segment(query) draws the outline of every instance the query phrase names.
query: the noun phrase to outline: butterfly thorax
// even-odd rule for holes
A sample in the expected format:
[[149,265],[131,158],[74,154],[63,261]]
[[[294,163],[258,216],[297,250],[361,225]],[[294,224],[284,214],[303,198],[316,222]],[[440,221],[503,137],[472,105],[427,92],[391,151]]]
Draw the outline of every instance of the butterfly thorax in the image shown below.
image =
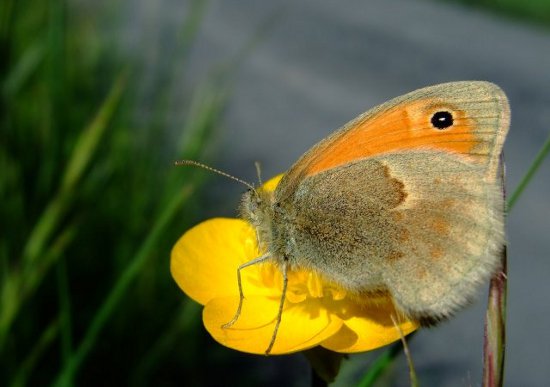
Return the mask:
[[296,228],[294,222],[296,218],[296,214],[288,200],[282,200],[277,194],[277,190],[273,191],[266,191],[261,189],[255,191],[249,190],[243,195],[239,209],[241,217],[253,226],[255,230],[260,251],[264,254],[269,254],[275,264],[280,264],[285,260],[290,270],[307,267],[310,269],[315,269],[315,265],[311,265],[307,260],[299,259],[300,252],[297,248],[294,232]]

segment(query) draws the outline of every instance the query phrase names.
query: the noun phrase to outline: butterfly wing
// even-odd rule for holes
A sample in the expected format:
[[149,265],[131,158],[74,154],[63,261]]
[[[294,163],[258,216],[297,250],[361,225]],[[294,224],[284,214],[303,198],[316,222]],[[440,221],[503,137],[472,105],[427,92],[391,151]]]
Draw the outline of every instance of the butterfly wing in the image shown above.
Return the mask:
[[[294,192],[296,185],[303,179],[325,170],[334,168],[355,161],[384,154],[421,149],[430,149],[447,151],[484,167],[488,177],[495,179],[498,166],[498,160],[510,122],[510,112],[507,98],[501,89],[492,83],[481,81],[461,81],[441,84],[417,90],[389,101],[366,112],[348,123],[305,153],[284,176],[277,196],[282,199]],[[446,112],[452,113],[453,123],[451,127],[440,129],[435,128],[432,121],[436,112]]]
[[380,235],[380,239],[391,245],[396,253],[392,256],[381,260],[383,282],[390,291],[399,307],[409,315],[428,322],[447,317],[474,297],[480,284],[486,281],[498,267],[500,260],[499,256],[504,244],[504,208],[502,187],[499,180],[485,179],[483,168],[445,153],[432,153],[412,152],[401,155],[388,155],[378,160],[387,166],[389,176],[398,181],[402,181],[407,192],[411,192],[400,205],[388,211],[397,232],[392,235]]
[[275,199],[283,208],[282,222],[274,224],[278,234],[291,241],[288,255],[299,263],[316,269],[347,288],[358,293],[389,290],[400,308],[412,317],[438,319],[450,314],[475,294],[477,284],[485,280],[498,265],[498,254],[504,239],[501,183],[497,176],[499,156],[509,124],[509,110],[505,94],[496,86],[486,82],[457,82],[425,88],[393,100],[362,115],[307,152],[286,174],[275,193]]

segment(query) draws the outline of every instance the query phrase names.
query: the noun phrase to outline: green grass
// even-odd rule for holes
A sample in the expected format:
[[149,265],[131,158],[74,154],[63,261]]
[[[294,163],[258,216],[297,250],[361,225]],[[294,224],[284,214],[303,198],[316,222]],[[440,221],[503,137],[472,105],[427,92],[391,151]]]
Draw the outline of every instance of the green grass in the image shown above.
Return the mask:
[[550,1],[546,0],[442,0],[445,1],[451,1],[461,3],[465,5],[482,8],[514,18],[550,27]]
[[[200,384],[205,379],[204,366],[222,371],[254,384],[254,377],[231,366],[244,359],[212,342],[201,326],[199,307],[184,297],[169,276],[169,252],[177,237],[195,221],[199,211],[198,196],[204,177],[199,170],[172,167],[175,159],[208,159],[212,152],[211,140],[216,136],[220,120],[230,89],[230,78],[240,59],[257,43],[273,19],[227,64],[212,70],[212,76],[193,89],[187,88],[177,121],[173,121],[177,82],[185,73],[185,64],[206,8],[206,1],[191,0],[177,32],[177,50],[162,53],[170,66],[161,74],[148,74],[139,62],[123,61],[110,36],[93,27],[109,20],[116,25],[120,0],[86,15],[79,15],[66,0],[4,0],[0,2],[0,300],[0,385],[19,387],[27,385],[111,385]],[[398,352],[396,346],[373,369],[374,381]],[[537,17],[548,15],[546,2],[533,0],[523,3],[523,13],[534,3]],[[538,162],[548,153],[548,142]],[[144,78],[156,80],[144,86]]]
[[[215,136],[228,93],[231,68],[215,72],[199,86],[187,90],[176,123],[173,118],[175,80],[185,74],[178,64],[185,63],[205,9],[205,1],[190,1],[178,31],[177,50],[166,53],[174,67],[163,74],[147,74],[140,64],[121,60],[110,36],[88,27],[108,19],[116,23],[119,1],[86,16],[86,23],[65,0],[8,0],[0,2],[0,216],[2,227],[0,241],[0,385],[43,385],[56,381],[58,385],[98,385],[102,382],[143,385],[171,374],[173,379],[196,366],[192,357],[180,370],[160,365],[188,357],[183,342],[197,335],[197,328],[177,324],[187,303],[170,278],[168,264],[170,248],[180,234],[195,221],[197,203],[189,195],[202,187],[203,173],[173,166],[173,161],[180,158],[205,159],[211,154],[210,140]],[[147,86],[144,99],[142,81],[148,75],[157,81]],[[165,331],[178,340],[166,342]]]

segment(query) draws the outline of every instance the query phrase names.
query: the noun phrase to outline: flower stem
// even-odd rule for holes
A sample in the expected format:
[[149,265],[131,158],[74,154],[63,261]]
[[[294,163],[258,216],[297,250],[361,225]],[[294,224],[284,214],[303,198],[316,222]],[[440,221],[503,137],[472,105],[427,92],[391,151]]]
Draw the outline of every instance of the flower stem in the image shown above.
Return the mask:
[[[507,274],[507,260],[506,245],[504,245],[501,255],[501,261],[499,270],[493,274],[490,283],[484,330],[483,353],[483,387],[489,387],[502,386],[503,382],[504,369],[506,320]],[[505,179],[505,170],[503,162],[501,158],[501,168],[500,172],[503,185],[503,199],[506,200]],[[525,188],[520,185],[514,193],[520,192]],[[526,177],[522,180],[526,181]]]
[[320,346],[318,346],[302,352],[306,357],[310,364],[311,368],[311,386],[328,386],[328,383],[332,383],[335,379],[339,372],[342,360],[345,356],[343,354],[331,351]]
[[501,270],[492,277],[489,292],[489,297],[486,315],[484,342],[484,348],[483,387],[494,387],[503,385],[505,351],[506,315],[507,273],[507,259],[506,248],[504,248],[502,254]]
[[326,387],[329,385],[328,384],[324,379],[319,376],[313,367],[311,369],[311,386],[314,387]]
[[[371,365],[369,369],[360,382],[359,381],[358,387],[369,387],[373,386],[378,379],[384,372],[393,362],[396,357],[402,352],[403,346],[402,341],[398,341],[394,343],[377,358],[375,360]],[[408,335],[408,340],[410,340],[416,333],[416,331]]]

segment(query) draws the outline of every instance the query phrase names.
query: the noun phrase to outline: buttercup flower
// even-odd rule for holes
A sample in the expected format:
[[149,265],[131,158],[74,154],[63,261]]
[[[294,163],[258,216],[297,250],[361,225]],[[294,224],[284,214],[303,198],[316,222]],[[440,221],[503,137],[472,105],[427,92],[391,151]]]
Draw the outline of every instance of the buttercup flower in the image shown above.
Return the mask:
[[[221,328],[234,317],[239,301],[239,293],[237,281],[237,267],[261,255],[258,250],[255,231],[248,223],[240,219],[215,218],[199,224],[186,232],[176,243],[171,253],[171,272],[179,287],[190,297],[204,306],[203,323],[214,339],[223,345],[240,351],[257,354],[264,354],[271,340],[276,323],[283,283],[281,271],[271,262],[256,264],[241,270],[242,286],[245,297],[241,313],[236,323],[227,328]],[[313,271],[288,271],[288,286],[281,323],[271,354],[285,354],[305,350],[319,345],[335,352],[350,353],[371,350],[400,339],[400,334],[391,317],[398,318],[399,314],[388,297],[364,300],[353,297],[337,286],[326,281]],[[405,335],[418,328],[418,323],[401,318],[398,326]],[[264,184],[263,189],[274,190],[280,180],[280,175]]]

